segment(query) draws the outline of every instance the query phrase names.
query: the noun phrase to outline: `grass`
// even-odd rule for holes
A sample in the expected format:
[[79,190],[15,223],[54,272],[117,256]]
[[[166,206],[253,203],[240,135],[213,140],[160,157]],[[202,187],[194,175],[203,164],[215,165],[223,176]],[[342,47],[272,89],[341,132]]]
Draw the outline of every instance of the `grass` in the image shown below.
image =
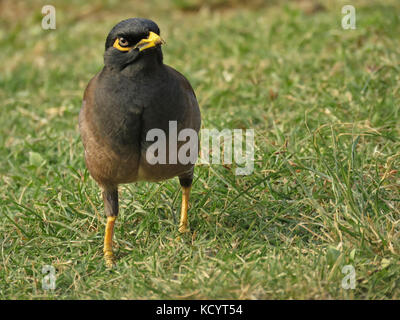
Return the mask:
[[[29,7],[21,2],[3,1],[0,25],[0,99],[2,105],[0,127],[0,299],[393,299],[400,299],[400,204],[400,138],[399,98],[400,22],[398,1],[352,1],[357,11],[357,30],[341,29],[341,1],[309,1],[271,2],[253,1],[246,7],[235,1],[210,1],[206,6],[197,1],[157,1],[133,4],[111,1],[83,4],[78,1],[53,1],[57,11],[57,30],[41,30],[41,7],[48,2],[35,0]],[[120,186],[120,212],[115,233],[116,268],[110,272],[104,266],[102,252],[105,219],[99,190],[85,168],[77,123],[84,88],[91,77],[101,69],[105,37],[115,23],[130,16],[145,16],[157,21],[167,42],[164,51],[165,62],[184,73],[195,88],[201,108],[204,128],[251,128],[255,130],[255,171],[250,176],[234,176],[234,166],[198,166],[191,199],[190,220],[191,233],[176,241],[181,189],[176,179],[160,183],[140,183]],[[53,265],[56,270],[56,289],[52,292],[42,290],[42,265]],[[356,289],[342,289],[342,267],[351,264],[356,271]]]

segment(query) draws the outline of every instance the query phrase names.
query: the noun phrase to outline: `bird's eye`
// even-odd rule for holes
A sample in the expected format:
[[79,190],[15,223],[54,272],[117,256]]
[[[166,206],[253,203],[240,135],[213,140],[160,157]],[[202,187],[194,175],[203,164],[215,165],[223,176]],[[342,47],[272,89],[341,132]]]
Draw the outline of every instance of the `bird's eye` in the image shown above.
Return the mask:
[[119,44],[121,47],[125,47],[128,46],[129,43],[125,38],[121,37],[119,39]]

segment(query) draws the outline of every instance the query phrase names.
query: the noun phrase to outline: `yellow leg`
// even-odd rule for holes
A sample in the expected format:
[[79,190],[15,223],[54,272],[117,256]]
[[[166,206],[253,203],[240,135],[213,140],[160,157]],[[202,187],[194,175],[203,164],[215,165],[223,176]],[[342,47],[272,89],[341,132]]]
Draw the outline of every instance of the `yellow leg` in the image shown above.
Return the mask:
[[104,244],[104,249],[103,249],[106,266],[110,268],[113,266],[113,256],[112,245],[112,241],[114,230],[114,226],[116,218],[116,216],[109,216],[108,218],[107,216],[107,221],[105,233]]
[[187,212],[188,210],[189,198],[191,187],[182,187],[182,203],[180,219],[179,230],[182,233],[189,232],[188,223],[188,217]]

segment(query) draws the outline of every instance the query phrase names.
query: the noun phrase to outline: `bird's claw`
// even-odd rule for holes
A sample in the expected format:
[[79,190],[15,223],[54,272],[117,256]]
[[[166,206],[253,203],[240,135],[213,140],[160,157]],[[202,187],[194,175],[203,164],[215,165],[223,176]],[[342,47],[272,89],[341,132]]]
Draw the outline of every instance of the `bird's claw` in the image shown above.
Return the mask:
[[104,251],[104,255],[105,263],[107,268],[112,268],[114,265],[114,256],[112,251]]
[[183,234],[184,233],[186,233],[190,232],[190,228],[186,225],[180,225],[178,231],[179,229],[179,232]]

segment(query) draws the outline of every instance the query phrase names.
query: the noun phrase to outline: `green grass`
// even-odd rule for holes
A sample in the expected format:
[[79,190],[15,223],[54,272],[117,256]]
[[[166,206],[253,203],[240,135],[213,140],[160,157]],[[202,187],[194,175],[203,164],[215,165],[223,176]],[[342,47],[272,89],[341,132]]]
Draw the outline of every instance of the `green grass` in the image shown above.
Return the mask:
[[[357,11],[357,30],[341,29],[341,1],[321,1],[322,7],[310,1],[270,2],[254,1],[248,8],[235,1],[210,1],[208,7],[197,1],[150,2],[146,5],[104,0],[100,5],[83,5],[78,1],[53,1],[57,11],[57,30],[41,30],[41,8],[48,1],[34,1],[35,5],[3,1],[0,26],[0,299],[181,299],[400,299],[400,175],[398,171],[400,164],[400,71],[400,3],[396,1],[351,1]],[[167,42],[164,51],[165,61],[186,75],[195,89],[201,108],[204,128],[253,128],[256,134],[254,174],[247,176],[234,176],[234,166],[197,166],[189,213],[191,233],[176,240],[180,203],[180,189],[177,179],[159,183],[140,183],[120,186],[120,212],[115,231],[116,268],[110,272],[104,266],[102,249],[105,221],[99,189],[86,170],[77,123],[84,88],[91,77],[101,69],[105,37],[115,23],[131,16],[145,16],[157,21]],[[56,267],[57,287],[52,293],[42,290],[42,265]],[[343,265],[354,265],[357,280],[355,290],[341,288]]]

